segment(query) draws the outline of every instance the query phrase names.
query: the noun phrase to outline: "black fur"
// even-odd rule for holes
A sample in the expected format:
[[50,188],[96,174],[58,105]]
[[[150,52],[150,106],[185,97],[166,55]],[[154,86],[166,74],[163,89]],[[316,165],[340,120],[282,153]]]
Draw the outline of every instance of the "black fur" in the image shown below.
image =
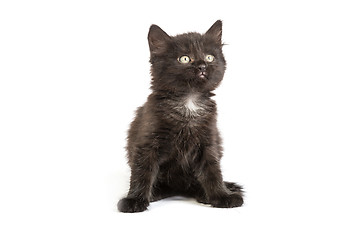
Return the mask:
[[[146,210],[150,202],[176,195],[180,195],[194,198],[199,202],[222,208],[238,207],[243,204],[242,189],[239,185],[223,181],[220,166],[220,160],[222,156],[221,140],[216,124],[216,102],[210,98],[215,94],[211,93],[220,83],[223,78],[226,64],[222,51],[222,23],[219,19],[205,34],[193,33],[188,33],[170,37],[158,26],[152,25],[149,31],[148,38],[151,55],[150,60],[151,64],[152,80],[151,84],[152,92],[149,96],[147,102],[137,110],[136,118],[132,123],[128,135],[128,143],[127,148],[129,163],[131,170],[130,188],[127,197],[119,201],[118,208],[120,212],[140,212]],[[191,61],[187,63],[180,63],[179,58],[183,56],[188,56]],[[207,55],[215,56],[213,61],[207,60]]]

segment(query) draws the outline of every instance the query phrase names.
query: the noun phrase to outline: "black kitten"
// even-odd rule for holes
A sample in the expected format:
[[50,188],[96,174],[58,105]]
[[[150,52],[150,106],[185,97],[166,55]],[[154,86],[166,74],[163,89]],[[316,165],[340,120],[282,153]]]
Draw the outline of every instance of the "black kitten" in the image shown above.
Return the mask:
[[144,105],[137,110],[136,119],[132,122],[128,135],[128,142],[127,149],[131,173],[130,188],[127,197],[119,201],[118,208],[120,212],[140,212],[146,210],[149,202],[176,195],[180,195],[194,198],[199,202],[222,208],[240,207],[243,203],[241,187],[237,184],[223,181],[219,162],[222,156],[221,140],[216,124],[216,102],[210,98],[215,95],[212,92],[220,83],[223,78],[226,64],[222,51],[222,23],[219,19],[205,34],[193,33],[180,34],[174,37],[168,36],[158,25],[152,25],[149,30],[148,39],[151,54],[152,92]]

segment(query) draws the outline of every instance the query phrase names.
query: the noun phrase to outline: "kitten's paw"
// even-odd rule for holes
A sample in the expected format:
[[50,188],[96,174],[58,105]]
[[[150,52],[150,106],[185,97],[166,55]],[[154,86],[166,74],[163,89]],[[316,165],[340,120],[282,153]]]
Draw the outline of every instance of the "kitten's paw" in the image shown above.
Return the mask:
[[232,192],[242,192],[242,186],[239,185],[233,182],[227,182],[225,181],[224,183],[228,190],[230,190]]
[[239,207],[243,205],[243,199],[242,195],[238,192],[235,192],[233,193],[219,197],[215,199],[211,200],[211,204],[213,207],[222,208],[228,208]]
[[149,205],[149,202],[145,200],[136,198],[124,198],[120,200],[117,205],[119,211],[122,212],[128,213],[141,212],[146,210]]

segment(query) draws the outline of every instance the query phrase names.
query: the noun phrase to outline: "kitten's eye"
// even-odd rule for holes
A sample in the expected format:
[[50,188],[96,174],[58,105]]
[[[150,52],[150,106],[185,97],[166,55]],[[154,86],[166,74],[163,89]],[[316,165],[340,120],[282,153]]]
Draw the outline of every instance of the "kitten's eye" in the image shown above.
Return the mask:
[[179,58],[178,57],[178,61],[181,63],[185,64],[190,62],[190,57],[188,56],[183,56]]
[[206,61],[209,62],[213,62],[214,60],[214,56],[212,55],[207,55],[205,58]]

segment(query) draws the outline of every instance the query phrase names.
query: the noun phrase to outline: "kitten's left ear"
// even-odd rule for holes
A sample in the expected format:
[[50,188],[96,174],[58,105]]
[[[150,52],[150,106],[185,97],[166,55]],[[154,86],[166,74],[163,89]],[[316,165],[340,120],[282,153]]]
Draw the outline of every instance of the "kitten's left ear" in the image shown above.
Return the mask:
[[210,28],[205,34],[205,35],[210,37],[210,38],[214,39],[217,44],[221,45],[222,43],[222,22],[221,20],[217,20]]

